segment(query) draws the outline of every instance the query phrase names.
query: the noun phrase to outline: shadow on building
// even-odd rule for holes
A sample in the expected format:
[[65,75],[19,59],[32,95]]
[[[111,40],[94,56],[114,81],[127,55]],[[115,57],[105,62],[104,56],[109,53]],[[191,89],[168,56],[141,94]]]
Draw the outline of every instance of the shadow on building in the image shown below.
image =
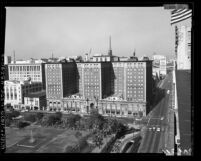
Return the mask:
[[155,91],[153,95],[153,102],[152,100],[150,108],[148,112],[148,113],[154,109],[157,105],[165,96],[165,94],[166,90],[158,87],[157,88],[156,86]]

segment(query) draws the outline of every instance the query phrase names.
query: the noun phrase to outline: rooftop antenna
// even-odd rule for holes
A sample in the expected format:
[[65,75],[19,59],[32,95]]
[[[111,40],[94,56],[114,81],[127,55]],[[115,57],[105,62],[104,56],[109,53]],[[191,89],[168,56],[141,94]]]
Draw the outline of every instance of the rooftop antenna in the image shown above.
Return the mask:
[[89,58],[90,58],[91,52],[92,49],[90,48],[89,54]]
[[15,49],[13,52],[14,57],[13,60],[14,65],[16,61],[15,60]]
[[134,56],[135,58],[136,53],[136,49],[134,49],[133,57]]
[[110,34],[109,41],[109,48],[108,55],[111,56],[112,56],[112,52],[111,43],[111,36]]

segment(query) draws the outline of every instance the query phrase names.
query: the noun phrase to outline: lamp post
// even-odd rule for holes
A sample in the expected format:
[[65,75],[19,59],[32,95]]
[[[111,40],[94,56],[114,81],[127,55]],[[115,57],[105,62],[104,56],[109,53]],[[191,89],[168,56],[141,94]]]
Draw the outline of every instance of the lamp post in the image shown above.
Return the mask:
[[87,114],[88,112],[88,103],[89,99],[88,98],[86,99],[87,103]]
[[98,96],[94,96],[95,100],[97,104],[96,109],[98,109]]

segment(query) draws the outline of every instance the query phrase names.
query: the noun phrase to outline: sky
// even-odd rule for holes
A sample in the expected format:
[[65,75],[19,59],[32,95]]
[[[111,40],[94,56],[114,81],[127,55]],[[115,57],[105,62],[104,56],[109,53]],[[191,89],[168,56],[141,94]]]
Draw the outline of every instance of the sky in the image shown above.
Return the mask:
[[13,51],[15,51],[16,59],[41,58],[50,58],[54,53],[54,57],[64,57],[80,55],[83,56],[91,50],[91,55],[98,54],[107,54],[109,47],[109,37],[111,34],[111,42],[113,55],[120,56],[131,56],[134,50],[136,51],[136,56],[150,56],[154,53],[169,56],[174,54],[174,29],[170,24],[170,11],[166,10],[162,7],[6,7],[6,14],[5,55],[13,56]]

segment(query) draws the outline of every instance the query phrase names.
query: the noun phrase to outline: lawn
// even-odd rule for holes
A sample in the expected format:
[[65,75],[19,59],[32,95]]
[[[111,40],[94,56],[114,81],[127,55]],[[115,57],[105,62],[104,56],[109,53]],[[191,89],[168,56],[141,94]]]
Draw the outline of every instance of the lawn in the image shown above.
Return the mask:
[[[78,140],[75,136],[76,131],[72,130],[60,129],[53,128],[35,127],[30,126],[23,129],[13,128],[6,128],[6,144],[7,148],[6,152],[9,153],[61,153],[65,152],[65,148],[70,145],[74,145],[76,144]],[[31,129],[35,139],[38,141],[37,145],[33,148],[18,146],[20,144],[28,144],[26,143],[30,135],[30,133]],[[84,131],[79,131],[83,134],[81,135],[84,136],[88,134],[88,132]]]

